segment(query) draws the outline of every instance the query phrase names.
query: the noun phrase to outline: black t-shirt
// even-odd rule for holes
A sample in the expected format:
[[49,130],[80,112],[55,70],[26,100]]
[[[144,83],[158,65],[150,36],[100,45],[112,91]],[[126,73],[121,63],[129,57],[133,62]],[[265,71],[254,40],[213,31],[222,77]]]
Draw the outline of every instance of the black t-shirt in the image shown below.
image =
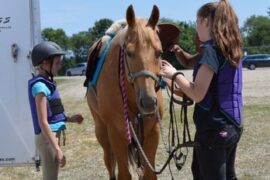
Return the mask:
[[205,65],[206,65],[217,74],[220,64],[219,59],[217,55],[216,51],[211,45],[208,45],[204,46],[204,48],[203,53],[199,62],[200,65],[204,64]]

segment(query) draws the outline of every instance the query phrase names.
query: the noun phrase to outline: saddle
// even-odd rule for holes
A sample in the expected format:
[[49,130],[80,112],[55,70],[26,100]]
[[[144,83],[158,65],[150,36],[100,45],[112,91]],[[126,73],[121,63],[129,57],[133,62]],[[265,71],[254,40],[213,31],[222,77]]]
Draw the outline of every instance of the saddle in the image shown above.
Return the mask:
[[[95,82],[96,80],[96,79],[100,72],[100,69],[96,69],[101,67],[99,66],[98,68],[98,64],[102,66],[103,63],[107,53],[108,48],[110,47],[110,43],[113,37],[121,30],[125,28],[127,23],[126,22],[125,20],[119,20],[114,23],[106,30],[105,35],[93,44],[89,50],[88,54],[88,60],[86,72],[86,79],[84,82],[84,86],[87,87],[88,87],[88,83],[94,79]],[[93,82],[94,84],[96,83],[94,82]]]
[[158,24],[159,31],[158,34],[159,37],[161,42],[163,51],[166,52],[171,50],[169,49],[173,47],[171,46],[178,43],[181,31],[178,27],[172,24],[161,23],[163,24]]
[[102,46],[102,39],[100,38],[99,40],[95,42],[89,50],[88,63],[87,62],[86,76],[86,80],[84,82],[84,87],[88,87],[88,83],[92,78],[96,68],[99,58],[99,53]]
[[[84,82],[84,86],[88,88],[88,84],[90,80],[91,81],[95,73],[97,66],[98,63],[100,59],[100,55],[104,50],[104,45],[107,40],[104,42],[104,36],[97,41],[93,44],[89,50],[88,62],[87,64],[86,75],[86,79]],[[181,30],[174,25],[170,24],[160,24],[158,25],[159,31],[158,35],[161,41],[163,51],[166,52],[170,53],[170,49],[173,44],[178,44],[179,37]],[[110,34],[115,34],[126,26],[126,22],[121,20],[112,25],[106,32],[105,35],[113,36]]]

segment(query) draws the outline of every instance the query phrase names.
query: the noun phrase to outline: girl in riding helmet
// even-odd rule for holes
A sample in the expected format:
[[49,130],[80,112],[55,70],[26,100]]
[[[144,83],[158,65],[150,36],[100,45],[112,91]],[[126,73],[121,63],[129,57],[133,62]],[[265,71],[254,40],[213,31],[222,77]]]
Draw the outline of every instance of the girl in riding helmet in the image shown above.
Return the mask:
[[29,80],[28,85],[28,92],[35,134],[35,143],[41,157],[43,176],[43,180],[56,180],[58,176],[58,167],[64,167],[66,162],[65,157],[60,147],[60,137],[63,136],[63,144],[65,140],[65,135],[64,131],[66,128],[65,122],[76,122],[80,124],[83,120],[83,117],[79,114],[68,117],[65,115],[64,110],[55,81],[53,81],[53,76],[57,74],[61,67],[61,56],[65,54],[57,43],[46,41],[48,42],[43,42],[37,45],[33,48],[31,57],[33,66],[35,66],[38,72],[36,76]]
[[[235,162],[236,150],[242,131],[243,114],[242,91],[242,67],[240,59],[242,55],[242,47],[241,36],[238,24],[238,19],[233,9],[227,0],[220,0],[219,2],[207,3],[200,8],[197,13],[196,29],[201,43],[199,56],[194,67],[193,82],[188,81],[182,74],[176,74],[176,69],[166,61],[162,62],[160,75],[170,79],[175,78],[177,84],[183,93],[196,102],[193,116],[196,129],[195,140],[199,145],[194,147],[194,152],[192,170],[194,179],[215,180],[237,179],[234,166]],[[173,50],[177,55],[181,51],[180,47]]]

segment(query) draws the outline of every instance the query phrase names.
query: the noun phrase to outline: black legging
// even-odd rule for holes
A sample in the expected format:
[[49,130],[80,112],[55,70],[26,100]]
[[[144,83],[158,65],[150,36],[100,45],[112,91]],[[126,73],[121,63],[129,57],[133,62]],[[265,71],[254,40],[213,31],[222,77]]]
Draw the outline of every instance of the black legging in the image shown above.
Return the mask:
[[[194,148],[193,155],[193,160],[191,169],[193,174],[194,180],[237,180],[237,178],[235,172],[235,158],[237,146],[239,140],[241,135],[241,133],[239,133],[232,144],[231,142],[230,145],[225,147],[213,147],[205,146],[202,144],[199,146]],[[213,137],[209,136],[209,141],[212,141]],[[198,138],[196,134],[195,139],[196,141]],[[208,139],[203,139],[206,140]]]

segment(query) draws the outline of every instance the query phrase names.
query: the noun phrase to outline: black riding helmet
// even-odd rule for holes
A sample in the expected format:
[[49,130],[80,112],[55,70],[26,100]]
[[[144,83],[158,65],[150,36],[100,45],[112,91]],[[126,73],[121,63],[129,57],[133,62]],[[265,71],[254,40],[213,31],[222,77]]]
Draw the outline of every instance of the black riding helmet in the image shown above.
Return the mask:
[[52,56],[57,55],[63,55],[65,54],[63,50],[62,50],[60,46],[53,42],[49,41],[45,41],[36,45],[33,49],[31,55],[32,62],[33,66],[37,66],[42,63],[42,61]]

